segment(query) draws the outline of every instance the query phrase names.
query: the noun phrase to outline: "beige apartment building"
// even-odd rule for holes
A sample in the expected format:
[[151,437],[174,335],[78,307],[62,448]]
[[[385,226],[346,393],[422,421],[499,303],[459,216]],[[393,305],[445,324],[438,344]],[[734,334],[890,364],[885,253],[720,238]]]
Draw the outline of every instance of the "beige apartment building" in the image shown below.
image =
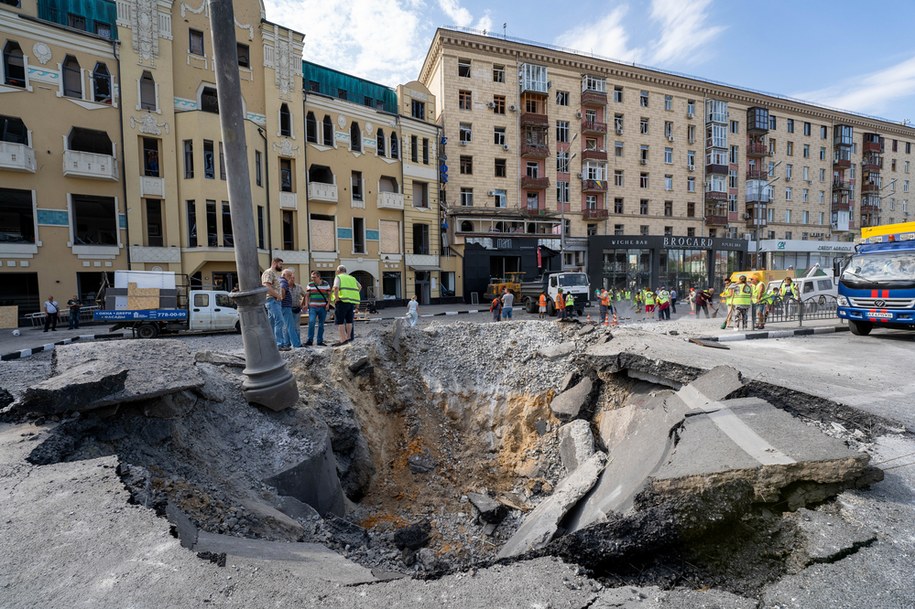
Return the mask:
[[[908,194],[915,128],[900,124],[691,78],[500,37],[440,28],[433,38],[419,78],[435,97],[447,145],[450,179],[443,190],[452,247],[463,256],[466,292],[483,290],[488,277],[519,269],[532,276],[546,270],[588,269],[593,286],[712,284],[727,271],[755,263],[756,243],[822,241],[825,248],[854,240],[861,226],[910,219]],[[761,247],[760,266],[768,253]]]
[[[3,263],[0,304],[17,304],[21,316],[38,311],[42,300],[51,294],[64,301],[76,292],[87,303],[93,301],[105,275],[119,269],[170,271],[187,275],[192,286],[232,289],[237,281],[208,8],[205,0],[154,1],[150,0],[45,0],[20,8],[17,0],[0,2],[0,43],[3,47],[0,183],[0,259]],[[440,239],[443,222],[439,201],[439,130],[433,95],[417,81],[395,89],[302,61],[303,34],[266,21],[263,4],[257,0],[235,2],[238,68],[241,82],[252,202],[261,265],[278,255],[304,279],[312,268],[331,278],[337,265],[342,263],[362,281],[364,298],[400,302],[416,294],[425,303],[460,295],[461,262]]]
[[75,293],[96,295],[102,273],[127,266],[126,195],[120,179],[120,161],[123,155],[117,93],[120,84],[118,79],[113,5],[87,3],[89,10],[83,15],[74,15],[62,10],[66,3],[43,0],[37,3],[4,2],[0,7],[0,46],[4,51],[0,76],[0,282],[0,301],[6,305],[19,305],[21,315],[39,311],[40,303],[52,295],[63,304]]

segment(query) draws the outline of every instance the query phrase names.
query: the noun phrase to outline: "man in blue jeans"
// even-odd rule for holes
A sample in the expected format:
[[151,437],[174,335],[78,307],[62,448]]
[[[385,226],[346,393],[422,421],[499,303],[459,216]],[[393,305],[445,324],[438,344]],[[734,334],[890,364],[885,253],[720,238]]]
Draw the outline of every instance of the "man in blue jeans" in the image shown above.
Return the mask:
[[277,347],[283,350],[289,350],[289,346],[283,349],[285,342],[285,323],[283,318],[281,302],[282,297],[280,283],[280,276],[283,266],[283,260],[280,258],[274,258],[270,267],[263,272],[261,279],[262,285],[267,288],[267,295],[265,304],[269,321],[272,327]]
[[311,280],[306,288],[306,303],[308,311],[308,335],[304,346],[311,346],[315,338],[315,331],[317,328],[317,346],[326,346],[324,339],[324,326],[328,309],[328,302],[331,286],[322,278],[318,272],[314,271],[311,274]]
[[301,348],[300,331],[300,321],[301,291],[295,283],[295,276],[293,270],[287,268],[282,271],[280,281],[282,293],[281,304],[285,329],[283,345],[288,348]]

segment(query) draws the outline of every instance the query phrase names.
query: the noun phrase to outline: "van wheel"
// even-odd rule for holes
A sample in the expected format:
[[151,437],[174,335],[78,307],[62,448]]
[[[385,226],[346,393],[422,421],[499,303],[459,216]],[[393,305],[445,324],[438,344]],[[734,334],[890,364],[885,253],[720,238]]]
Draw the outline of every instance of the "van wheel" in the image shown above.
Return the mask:
[[869,334],[873,328],[873,324],[866,322],[857,321],[853,320],[849,320],[849,327],[852,334],[860,336],[865,336]]
[[240,321],[237,321],[235,325],[235,333],[240,335],[241,331]]
[[139,338],[144,339],[151,339],[155,338],[159,336],[159,329],[158,325],[154,324],[143,324],[138,327],[136,331]]

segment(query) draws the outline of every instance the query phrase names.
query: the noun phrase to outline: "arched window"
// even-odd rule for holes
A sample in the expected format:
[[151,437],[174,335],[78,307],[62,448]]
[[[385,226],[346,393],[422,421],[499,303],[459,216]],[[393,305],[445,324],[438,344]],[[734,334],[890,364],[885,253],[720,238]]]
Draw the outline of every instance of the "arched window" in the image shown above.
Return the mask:
[[308,142],[317,143],[318,139],[317,124],[315,116],[313,112],[308,112],[306,116],[306,139]]
[[383,157],[386,156],[385,150],[386,144],[386,139],[383,131],[379,128],[377,132],[376,142],[377,152],[378,155]]
[[460,227],[460,232],[473,232],[473,223],[470,221],[465,220],[461,222]]
[[334,130],[333,123],[329,115],[325,115],[323,122],[323,144],[326,146],[334,146]]
[[63,77],[63,95],[69,97],[82,99],[82,78],[80,66],[76,58],[71,55],[67,55],[62,65]]
[[280,123],[280,135],[288,137],[292,135],[292,118],[287,104],[283,103],[281,106],[279,113]]
[[215,113],[219,113],[217,93],[216,89],[212,87],[204,87],[201,92],[200,109],[205,112]]
[[390,140],[390,155],[392,159],[397,159],[399,154],[398,149],[398,141],[397,137],[396,132],[392,132]]
[[361,131],[357,122],[352,122],[350,131],[351,145],[351,151],[362,152],[362,142]]
[[6,85],[21,87],[26,87],[25,72],[25,63],[21,47],[15,41],[10,41],[4,46],[3,55],[4,80]]
[[95,66],[92,77],[93,81],[93,100],[100,103],[105,103],[110,105],[112,101],[111,96],[111,77],[106,65],[99,61]]
[[152,75],[149,71],[144,71],[140,80],[140,103],[141,109],[149,110],[153,111],[157,110],[156,89],[156,85]]

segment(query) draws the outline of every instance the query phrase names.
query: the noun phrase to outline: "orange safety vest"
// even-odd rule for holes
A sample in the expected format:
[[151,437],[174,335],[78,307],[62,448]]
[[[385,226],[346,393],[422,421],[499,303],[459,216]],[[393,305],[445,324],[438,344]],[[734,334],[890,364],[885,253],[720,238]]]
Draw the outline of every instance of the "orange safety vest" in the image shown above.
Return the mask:
[[604,306],[608,306],[609,307],[611,299],[611,298],[608,292],[606,295],[600,297],[600,304]]
[[546,297],[543,293],[539,297],[539,306],[542,307],[546,307],[547,301]]
[[557,309],[562,309],[566,308],[566,305],[565,298],[564,294],[558,294],[557,297],[556,301],[556,305],[555,305]]

